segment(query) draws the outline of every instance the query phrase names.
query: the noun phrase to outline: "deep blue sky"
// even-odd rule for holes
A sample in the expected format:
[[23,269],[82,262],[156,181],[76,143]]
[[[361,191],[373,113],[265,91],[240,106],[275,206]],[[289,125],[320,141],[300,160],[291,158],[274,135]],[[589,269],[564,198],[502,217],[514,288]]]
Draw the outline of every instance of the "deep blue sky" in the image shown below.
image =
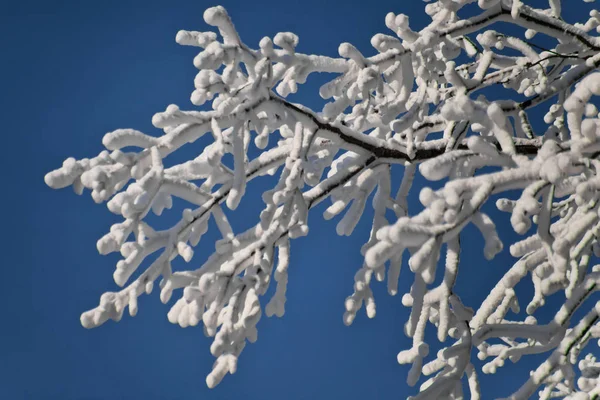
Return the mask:
[[[0,330],[0,399],[234,399],[404,398],[414,391],[404,384],[409,367],[396,364],[396,353],[411,346],[401,330],[408,314],[398,297],[387,296],[383,284],[374,284],[379,315],[370,321],[361,313],[352,327],[342,325],[343,301],[352,291],[353,275],[362,262],[359,250],[370,229],[369,210],[352,238],[336,237],[334,222],[324,222],[317,210],[312,217],[310,237],[293,242],[286,317],[260,320],[258,342],[245,348],[236,374],[228,377],[214,390],[207,389],[204,380],[214,360],[200,328],[182,329],[167,322],[168,307],[159,302],[157,293],[141,298],[139,315],[89,331],[80,326],[79,313],[95,306],[103,291],[116,289],[111,277],[117,256],[98,256],[95,243],[117,219],[102,205],[94,204],[87,191],[81,199],[69,189],[54,192],[43,184],[43,175],[71,155],[80,158],[98,154],[104,132],[129,127],[157,134],[150,122],[152,115],[173,102],[187,109],[196,71],[191,62],[197,50],[176,45],[174,38],[179,29],[208,30],[201,17],[204,9],[216,3],[201,1],[44,1],[0,2],[1,104],[4,133],[2,208],[4,212],[3,272],[0,287],[2,322]],[[387,11],[408,12],[415,27],[426,23],[422,1],[373,1],[351,6],[346,2],[306,1],[223,1],[244,41],[255,48],[261,37],[283,31],[294,31],[300,38],[299,52],[335,55],[340,42],[351,42],[368,54],[373,54],[368,41],[373,34],[386,31],[384,20]],[[482,238],[471,228],[464,234],[468,245],[457,289],[467,304],[482,300],[512,261],[506,249],[490,266],[484,263],[480,249]],[[247,206],[235,215],[238,227],[255,222],[259,211],[259,191],[251,188]],[[523,380],[532,364],[505,367],[496,377],[506,379],[513,387]],[[315,79],[302,87],[295,100],[314,106],[318,104]],[[495,395],[507,395],[506,386],[483,377],[483,386]],[[214,233],[204,240],[193,262],[202,261],[211,250]],[[401,294],[409,289],[412,275],[405,265],[401,277]],[[513,239],[506,217],[498,223],[503,239]],[[569,1],[569,15],[583,13],[583,1]],[[179,210],[165,217],[170,224]]]

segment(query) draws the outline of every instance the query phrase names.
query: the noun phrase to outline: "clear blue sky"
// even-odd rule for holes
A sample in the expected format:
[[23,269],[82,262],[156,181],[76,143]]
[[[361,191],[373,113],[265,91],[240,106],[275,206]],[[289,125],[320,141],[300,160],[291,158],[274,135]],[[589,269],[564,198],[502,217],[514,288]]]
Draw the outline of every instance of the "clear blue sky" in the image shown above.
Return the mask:
[[[156,292],[140,299],[140,311],[134,319],[126,315],[118,325],[111,321],[92,331],[80,326],[79,313],[97,305],[99,297],[105,290],[116,290],[111,276],[118,256],[98,256],[95,243],[117,219],[102,205],[95,205],[87,192],[80,198],[69,189],[54,192],[43,184],[43,174],[59,166],[66,157],[95,156],[101,149],[101,137],[111,129],[130,127],[157,134],[150,122],[152,115],[173,102],[190,110],[189,96],[193,88],[195,49],[178,46],[173,38],[179,29],[208,30],[201,17],[204,9],[217,3],[201,1],[105,1],[43,0],[0,3],[1,93],[4,146],[2,165],[4,190],[1,195],[4,235],[0,300],[3,321],[0,325],[0,399],[246,399],[321,399],[404,398],[415,391],[404,384],[409,367],[396,364],[396,353],[411,346],[402,329],[408,312],[401,304],[401,296],[388,297],[382,284],[374,285],[378,307],[377,318],[368,321],[363,311],[349,329],[342,324],[343,301],[352,291],[353,275],[363,261],[358,250],[369,234],[369,210],[352,238],[337,238],[334,222],[324,222],[317,209],[310,221],[310,236],[293,242],[287,310],[283,319],[263,317],[259,325],[259,341],[245,348],[236,375],[226,377],[217,389],[207,390],[204,380],[214,360],[200,328],[182,329],[167,322],[168,307],[160,303]],[[244,41],[255,48],[261,37],[283,31],[294,31],[300,38],[299,52],[335,55],[340,42],[351,42],[368,54],[373,54],[368,41],[374,33],[386,32],[384,18],[388,11],[407,12],[416,27],[426,22],[422,1],[371,1],[352,6],[348,2],[278,1],[223,1]],[[485,264],[480,249],[483,239],[470,227],[463,237],[468,244],[457,288],[467,305],[482,300],[512,261],[506,249],[492,264]],[[503,383],[483,377],[483,388],[498,397],[522,382],[532,364],[524,362],[506,367],[496,375]],[[247,205],[235,216],[238,226],[254,223],[260,210],[259,189],[250,189]],[[318,106],[316,79],[311,80],[294,99],[309,105]],[[201,243],[195,263],[210,254],[214,233]],[[513,238],[506,216],[497,222],[503,239]],[[400,285],[401,293],[408,290],[413,276],[404,266]],[[584,12],[583,1],[569,1],[568,16]],[[176,211],[166,216],[167,223],[172,223]],[[191,145],[188,155],[198,150]]]

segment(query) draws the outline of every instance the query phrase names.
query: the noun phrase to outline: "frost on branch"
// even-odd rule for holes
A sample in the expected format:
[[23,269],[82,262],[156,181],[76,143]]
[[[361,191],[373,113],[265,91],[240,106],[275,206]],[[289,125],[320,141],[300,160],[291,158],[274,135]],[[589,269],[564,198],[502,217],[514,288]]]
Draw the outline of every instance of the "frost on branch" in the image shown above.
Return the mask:
[[[461,19],[463,7],[475,0],[442,0],[425,5],[432,22],[420,31],[412,29],[407,15],[389,13],[384,20],[389,32],[375,35],[370,42],[377,53],[369,57],[347,42],[340,45],[336,58],[298,53],[299,38],[289,31],[263,38],[255,49],[242,41],[224,7],[208,8],[203,19],[219,32],[179,31],[176,42],[201,49],[193,61],[198,70],[190,100],[199,107],[210,101],[210,110],[186,112],[173,104],[151,120],[164,133],[158,138],[129,128],[106,133],[101,143],[108,149],[91,159],[67,159],[62,167],[45,175],[46,184],[56,189],[72,185],[78,195],[87,187],[96,203],[106,202],[110,211],[124,218],[96,243],[101,255],[119,251],[123,258],[115,266],[114,281],[122,290],[102,294],[99,306],[82,314],[81,322],[88,329],[122,317],[126,307],[135,316],[139,296],[150,293],[159,280],[161,301],[168,302],[175,291],[179,297],[168,313],[168,320],[183,327],[202,325],[206,335],[215,338],[210,349],[217,360],[206,381],[211,388],[237,369],[237,361],[246,343],[257,341],[257,324],[262,314],[284,316],[291,240],[308,234],[308,213],[318,202],[330,200],[324,219],[338,218],[337,234],[351,235],[369,202],[374,211],[370,235],[362,250],[364,261],[356,273],[353,293],[345,301],[344,323],[351,324],[363,305],[370,319],[377,313],[371,282],[387,280],[389,294],[396,295],[402,263],[407,259],[413,284],[401,303],[412,310],[404,331],[413,341],[412,347],[398,352],[398,363],[409,364],[408,385],[420,384],[413,399],[463,398],[463,378],[473,399],[490,398],[479,389],[478,373],[490,373],[531,354],[546,354],[546,359],[509,399],[547,398],[594,399],[600,395],[600,367],[593,355],[579,357],[590,340],[600,338],[600,304],[589,299],[600,285],[600,265],[593,264],[600,251],[600,117],[593,103],[600,94],[600,47],[598,10],[584,23],[570,24],[561,19],[561,0],[549,0],[547,9],[535,9],[518,0],[479,0],[471,18]],[[498,195],[497,208],[506,213],[515,232],[524,236],[507,247],[516,260],[481,304],[464,304],[455,288],[460,264],[462,228],[472,223],[486,239],[483,254],[489,261],[505,248],[491,217],[481,207]],[[223,208],[237,208],[253,178],[268,174],[276,177],[274,187],[263,194],[264,207],[253,228],[235,233]],[[318,90],[326,104],[320,112],[285,100],[315,72],[332,74],[332,79]],[[156,231],[145,217],[171,208],[175,196],[189,204],[175,226]],[[215,243],[215,252],[201,265],[194,264],[194,250],[212,217],[222,237]],[[213,139],[196,158],[167,168],[162,160],[206,134]],[[444,181],[440,189],[420,188],[421,211],[410,213],[407,199],[417,172],[428,181]],[[567,298],[548,324],[539,324],[534,316],[549,296],[561,292]],[[529,276],[535,292],[523,311],[514,287]],[[511,36],[491,29],[499,21],[525,29],[523,37]],[[529,113],[534,106],[545,111],[543,132],[533,128]],[[433,355],[424,334],[432,325],[443,348]],[[514,97],[489,101],[486,89],[500,85]],[[178,256],[194,267],[173,273],[171,263]],[[398,163],[404,168],[402,182],[392,182],[391,168]],[[538,32],[554,40],[554,47],[532,42]],[[263,299],[274,278],[276,288],[271,299]],[[472,362],[474,355],[486,362],[480,372]],[[579,308],[590,310],[581,319],[574,316]],[[225,154],[233,155],[233,168],[224,162]],[[251,157],[251,141],[261,154]],[[144,260],[157,252],[151,263]]]

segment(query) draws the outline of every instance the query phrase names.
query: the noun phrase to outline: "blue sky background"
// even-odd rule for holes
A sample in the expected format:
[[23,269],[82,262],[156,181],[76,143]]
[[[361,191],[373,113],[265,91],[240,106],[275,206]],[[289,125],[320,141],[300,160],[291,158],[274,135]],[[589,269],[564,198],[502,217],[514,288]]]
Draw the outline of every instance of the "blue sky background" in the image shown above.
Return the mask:
[[[204,380],[214,360],[201,328],[182,329],[167,322],[168,305],[161,304],[156,292],[140,299],[140,311],[134,319],[126,315],[118,325],[111,321],[92,331],[80,326],[79,313],[95,306],[102,292],[117,289],[111,278],[118,255],[99,256],[94,244],[118,219],[103,206],[94,204],[87,191],[81,199],[69,189],[54,191],[45,186],[42,176],[70,156],[80,158],[98,155],[104,133],[127,126],[157,135],[150,122],[152,115],[174,102],[187,110],[196,70],[191,63],[197,49],[176,45],[174,38],[179,29],[208,30],[202,19],[203,10],[217,3],[201,1],[42,1],[0,2],[1,93],[0,102],[4,132],[2,209],[4,223],[3,264],[0,294],[2,317],[0,332],[0,399],[243,399],[404,398],[415,391],[404,383],[409,366],[397,365],[396,353],[411,346],[402,329],[409,312],[401,304],[401,296],[388,297],[384,284],[374,284],[378,309],[376,319],[368,320],[362,311],[352,327],[342,324],[343,301],[352,291],[354,273],[362,262],[359,250],[370,230],[369,208],[352,238],[335,236],[335,221],[324,222],[318,209],[312,214],[309,237],[293,241],[287,311],[283,319],[263,317],[259,325],[259,341],[245,348],[236,374],[228,377],[214,390],[207,389]],[[223,1],[244,41],[253,48],[263,36],[283,31],[294,31],[300,38],[299,52],[335,55],[340,42],[351,42],[367,54],[374,54],[368,42],[373,34],[387,31],[383,20],[388,11],[409,13],[412,26],[419,27],[428,21],[421,1],[375,1],[358,4],[307,0],[303,1]],[[467,304],[478,304],[512,262],[507,249],[491,264],[486,264],[481,253],[482,238],[470,227],[463,236],[466,245],[457,290]],[[494,379],[481,377],[488,398],[507,394],[524,380],[534,363],[521,362],[501,369]],[[238,228],[255,223],[261,206],[259,194],[269,181],[256,181],[233,221]],[[325,77],[312,78],[293,99],[313,107],[321,107],[316,88]],[[216,235],[213,229],[201,243],[192,262],[198,264],[211,253]],[[496,221],[505,242],[514,238],[506,214]],[[566,19],[586,12],[582,1],[569,1]],[[408,291],[413,276],[405,265],[401,274],[400,293]],[[166,214],[163,224],[172,224],[181,211]],[[200,147],[189,144],[184,154],[194,154]],[[528,296],[532,289],[523,284],[522,293]],[[414,189],[411,204],[418,211]]]

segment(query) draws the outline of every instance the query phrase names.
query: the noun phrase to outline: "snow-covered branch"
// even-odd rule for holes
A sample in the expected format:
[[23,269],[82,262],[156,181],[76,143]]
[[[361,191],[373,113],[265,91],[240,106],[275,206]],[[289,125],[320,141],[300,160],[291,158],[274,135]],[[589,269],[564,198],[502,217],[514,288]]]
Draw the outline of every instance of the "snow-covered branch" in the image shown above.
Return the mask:
[[[215,338],[210,351],[217,358],[206,382],[211,388],[235,370],[244,345],[257,339],[257,324],[262,314],[283,316],[285,309],[291,239],[309,234],[308,214],[319,202],[332,200],[323,217],[329,220],[344,212],[336,227],[338,235],[352,235],[371,195],[374,212],[370,237],[361,250],[365,260],[355,275],[354,291],[345,301],[344,323],[351,324],[363,306],[371,319],[377,313],[371,282],[387,280],[389,294],[395,295],[405,252],[415,281],[401,303],[412,311],[404,329],[414,345],[398,354],[398,363],[411,365],[407,380],[411,387],[426,377],[414,399],[463,398],[461,379],[466,378],[471,398],[483,398],[471,352],[487,362],[481,372],[493,373],[508,360],[515,362],[530,354],[550,353],[547,359],[509,399],[527,399],[541,387],[540,398],[597,399],[599,367],[591,354],[578,363],[582,374],[578,381],[573,368],[589,339],[600,337],[598,306],[587,300],[599,287],[600,266],[592,264],[599,254],[600,208],[600,117],[593,98],[600,94],[600,39],[590,31],[600,29],[600,14],[594,10],[586,23],[570,24],[561,19],[561,0],[549,0],[549,9],[535,9],[518,0],[478,0],[479,12],[461,20],[462,8],[475,0],[439,0],[424,7],[432,22],[420,31],[411,30],[407,15],[389,13],[384,20],[392,34],[377,34],[370,40],[377,54],[368,57],[348,42],[338,46],[339,58],[298,53],[299,37],[287,31],[262,39],[256,49],[243,42],[223,6],[206,9],[203,19],[220,33],[179,31],[177,43],[201,48],[193,63],[199,69],[190,101],[198,107],[212,100],[210,109],[185,111],[173,104],[151,120],[164,133],[157,137],[127,128],[107,133],[101,141],[106,149],[94,158],[67,159],[62,167],[45,175],[46,184],[56,189],[72,185],[78,194],[89,188],[96,203],[106,202],[110,211],[124,218],[96,243],[101,255],[119,251],[123,258],[115,265],[114,282],[123,289],[103,294],[97,307],[81,315],[82,324],[89,328],[121,319],[126,307],[135,316],[140,295],[151,292],[160,278],[160,299],[165,303],[181,288],[181,296],[168,312],[168,320],[184,327],[202,324],[207,335]],[[508,214],[515,233],[526,236],[510,245],[510,254],[517,259],[481,304],[464,304],[455,288],[460,264],[461,232],[472,223],[485,238],[484,256],[491,261],[505,246],[485,205],[496,195],[511,196],[518,190],[518,199],[500,198],[495,206]],[[238,234],[232,229],[225,209],[236,210],[255,177],[273,175],[273,187],[263,194],[264,207],[252,228]],[[285,99],[314,73],[329,73],[333,78],[318,91],[326,103],[320,112]],[[213,218],[222,237],[208,260],[185,271],[172,272],[171,263],[177,256],[192,264],[195,248]],[[169,229],[157,230],[145,219],[150,211],[158,215],[172,206],[174,196],[191,205]],[[213,139],[195,158],[166,168],[164,159],[207,134]],[[539,325],[534,315],[548,297],[561,291],[567,299],[549,324]],[[428,181],[445,181],[441,189],[420,188],[421,212],[409,212],[408,196],[417,172]],[[522,319],[515,287],[530,274],[535,292]],[[424,332],[431,323],[440,342],[452,341],[430,360]],[[530,111],[535,107],[544,107],[546,131],[536,132]],[[500,21],[526,29],[523,37],[491,30]],[[501,86],[514,96],[489,101],[491,88]],[[556,42],[553,46],[534,43],[538,31]],[[403,178],[396,188],[391,168],[403,168]],[[274,278],[277,288],[267,304],[263,298]],[[580,307],[593,310],[577,322],[572,319]],[[158,252],[151,263],[145,259]]]

